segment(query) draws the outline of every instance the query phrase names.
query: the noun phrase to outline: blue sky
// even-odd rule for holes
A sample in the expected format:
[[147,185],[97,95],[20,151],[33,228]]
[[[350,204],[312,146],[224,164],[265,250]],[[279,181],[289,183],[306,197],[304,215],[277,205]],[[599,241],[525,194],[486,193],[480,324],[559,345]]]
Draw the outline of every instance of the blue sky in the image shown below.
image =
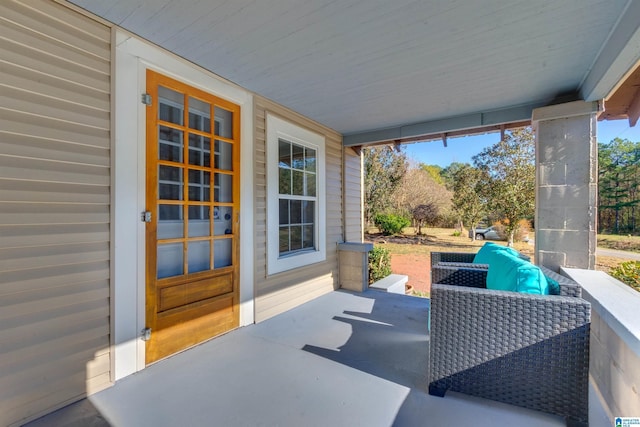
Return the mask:
[[[445,148],[441,140],[409,144],[406,145],[406,152],[408,157],[421,163],[430,164],[434,164],[445,167],[454,162],[471,163],[471,157],[479,152],[484,148],[494,144],[500,140],[500,132],[488,134],[455,138],[451,138],[447,140],[448,147]],[[628,125],[628,120],[616,120],[612,121],[605,121],[597,123],[598,141],[607,143],[617,137],[635,142],[640,141],[640,123],[631,129]]]

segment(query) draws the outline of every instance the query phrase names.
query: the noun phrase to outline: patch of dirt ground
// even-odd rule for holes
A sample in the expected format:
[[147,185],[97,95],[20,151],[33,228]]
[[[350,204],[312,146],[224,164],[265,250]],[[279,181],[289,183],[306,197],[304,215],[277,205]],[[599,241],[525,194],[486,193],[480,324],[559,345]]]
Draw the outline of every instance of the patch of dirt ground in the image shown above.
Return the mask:
[[[428,235],[416,235],[414,230],[406,227],[405,234],[393,236],[385,236],[378,232],[366,233],[365,240],[389,249],[391,256],[391,269],[394,274],[403,274],[408,276],[408,284],[423,297],[430,293],[430,251],[453,252],[475,252],[485,243],[481,241],[471,241],[467,236],[466,231],[459,236],[454,236],[453,229],[428,228]],[[625,259],[607,256],[597,256],[596,269],[608,272],[625,261]],[[530,256],[534,262],[534,248],[532,243],[516,242],[515,248],[521,252]],[[633,237],[617,236],[621,239],[631,240],[639,238]]]
[[403,274],[408,276],[408,285],[412,286],[415,291],[430,293],[430,256],[426,254],[391,254],[391,268],[394,274]]

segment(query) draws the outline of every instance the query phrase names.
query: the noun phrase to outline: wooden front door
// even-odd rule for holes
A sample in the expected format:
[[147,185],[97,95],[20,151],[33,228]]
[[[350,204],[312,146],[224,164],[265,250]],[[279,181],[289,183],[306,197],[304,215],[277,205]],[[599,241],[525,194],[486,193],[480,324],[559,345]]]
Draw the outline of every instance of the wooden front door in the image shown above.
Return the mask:
[[146,324],[151,333],[146,345],[146,363],[153,362],[237,327],[239,323],[238,285],[239,261],[239,188],[240,145],[239,106],[152,71],[147,71],[147,92],[152,102],[147,108],[146,127],[146,206]]

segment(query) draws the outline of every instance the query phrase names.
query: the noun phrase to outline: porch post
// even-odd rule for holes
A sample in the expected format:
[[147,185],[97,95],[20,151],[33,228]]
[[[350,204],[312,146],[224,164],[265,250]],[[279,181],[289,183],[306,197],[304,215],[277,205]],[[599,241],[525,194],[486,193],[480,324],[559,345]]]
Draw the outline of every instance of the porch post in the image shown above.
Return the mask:
[[595,269],[595,259],[597,231],[597,146],[596,131],[597,115],[602,105],[598,102],[577,101],[534,109],[532,115],[532,123],[536,131],[536,197],[535,220],[535,255],[536,263],[555,270],[561,266],[588,269]]

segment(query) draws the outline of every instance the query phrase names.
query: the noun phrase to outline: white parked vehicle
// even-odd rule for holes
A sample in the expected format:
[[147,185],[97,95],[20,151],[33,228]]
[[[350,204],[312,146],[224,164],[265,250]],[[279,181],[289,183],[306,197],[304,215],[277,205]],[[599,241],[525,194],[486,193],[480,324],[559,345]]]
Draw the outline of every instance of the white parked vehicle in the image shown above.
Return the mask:
[[[503,240],[501,241],[507,240],[507,236],[502,235],[496,230],[494,226],[492,226],[485,228],[477,228],[475,231],[475,239],[478,240]],[[525,235],[523,239],[524,243],[529,241],[529,237]],[[469,233],[469,237],[472,238],[473,236],[472,231],[470,228]]]

